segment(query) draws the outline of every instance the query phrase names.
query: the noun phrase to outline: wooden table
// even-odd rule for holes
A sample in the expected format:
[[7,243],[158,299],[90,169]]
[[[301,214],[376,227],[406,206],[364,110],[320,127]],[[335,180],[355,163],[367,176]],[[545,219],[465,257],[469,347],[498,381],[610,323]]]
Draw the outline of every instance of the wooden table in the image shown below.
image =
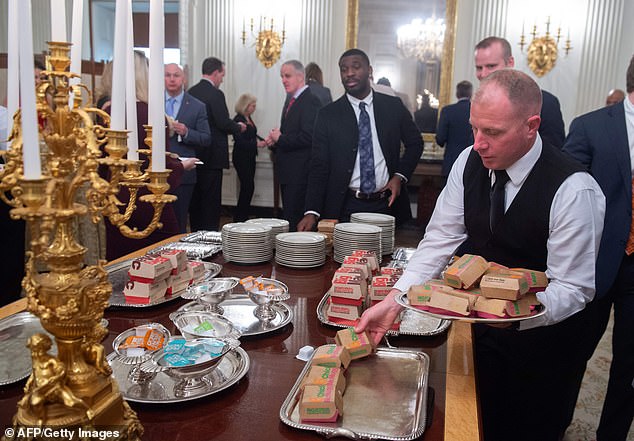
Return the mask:
[[[338,264],[329,259],[324,267],[312,270],[295,270],[272,264],[248,266],[225,263],[219,254],[213,261],[223,264],[222,276],[270,275],[274,266],[276,278],[286,283],[292,296],[287,302],[294,314],[293,323],[273,333],[242,339],[242,348],[248,352],[251,363],[248,374],[236,384],[224,391],[198,400],[178,404],[158,405],[131,403],[145,428],[144,440],[274,440],[319,440],[319,436],[313,432],[294,429],[281,422],[278,415],[281,405],[305,364],[294,357],[304,345],[317,346],[332,342],[337,329],[321,324],[316,316],[317,305],[330,285],[330,280]],[[475,390],[470,325],[453,323],[448,333],[432,337],[391,337],[390,342],[393,346],[412,348],[426,352],[430,357],[429,386],[434,389],[435,395],[431,424],[421,439],[428,440],[474,441],[480,439],[477,402]],[[110,333],[103,344],[109,354],[114,337],[128,328],[151,321],[159,322],[175,333],[175,328],[167,315],[188,301],[180,299],[150,308],[111,308],[106,311]],[[24,385],[24,381],[0,388],[0,423],[4,428],[9,425]],[[0,318],[24,308],[24,301],[0,309]],[[128,258],[145,253],[145,249],[132,254]]]

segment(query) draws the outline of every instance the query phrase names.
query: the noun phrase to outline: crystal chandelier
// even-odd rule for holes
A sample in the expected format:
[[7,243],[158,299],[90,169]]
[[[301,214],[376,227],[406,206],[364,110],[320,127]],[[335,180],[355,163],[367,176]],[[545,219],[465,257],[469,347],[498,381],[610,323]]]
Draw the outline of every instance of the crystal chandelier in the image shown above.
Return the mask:
[[398,40],[397,45],[404,57],[409,58],[415,58],[422,62],[438,61],[441,58],[445,31],[444,19],[427,18],[423,23],[423,19],[414,19],[411,23],[399,27],[397,31]]

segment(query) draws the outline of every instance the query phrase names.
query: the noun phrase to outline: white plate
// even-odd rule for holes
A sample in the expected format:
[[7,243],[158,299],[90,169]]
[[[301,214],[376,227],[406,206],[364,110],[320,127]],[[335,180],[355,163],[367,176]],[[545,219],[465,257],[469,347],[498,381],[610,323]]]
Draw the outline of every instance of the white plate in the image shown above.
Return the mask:
[[281,233],[276,236],[277,243],[282,242],[285,244],[302,244],[325,243],[326,236],[320,233],[308,232],[291,232],[289,233]]
[[334,233],[337,234],[337,232],[342,232],[358,234],[381,234],[381,228],[374,225],[357,223],[337,223],[334,229]]
[[225,224],[222,228],[222,232],[236,233],[241,235],[244,234],[265,234],[271,231],[271,227],[266,225],[249,223],[231,223]]

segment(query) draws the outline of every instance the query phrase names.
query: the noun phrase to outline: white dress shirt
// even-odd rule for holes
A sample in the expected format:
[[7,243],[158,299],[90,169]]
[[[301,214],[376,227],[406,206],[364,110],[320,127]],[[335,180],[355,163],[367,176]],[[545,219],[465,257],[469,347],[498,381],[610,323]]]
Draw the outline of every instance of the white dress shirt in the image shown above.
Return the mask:
[[[602,232],[605,212],[605,198],[597,182],[587,172],[578,172],[569,176],[558,189],[552,201],[549,219],[549,237],[547,243],[547,275],[550,280],[548,287],[542,292],[537,293],[537,298],[546,308],[546,313],[541,317],[521,322],[520,330],[557,323],[580,311],[595,297],[595,264]],[[405,292],[410,286],[423,283],[430,279],[439,277],[451,257],[468,236],[464,222],[464,197],[463,174],[472,146],[460,153],[449,175],[447,184],[441,193],[423,239],[412,257],[404,274],[395,285],[396,289]],[[530,151],[506,170],[510,178],[505,188],[505,210],[510,206],[542,152],[542,142],[539,135]]]

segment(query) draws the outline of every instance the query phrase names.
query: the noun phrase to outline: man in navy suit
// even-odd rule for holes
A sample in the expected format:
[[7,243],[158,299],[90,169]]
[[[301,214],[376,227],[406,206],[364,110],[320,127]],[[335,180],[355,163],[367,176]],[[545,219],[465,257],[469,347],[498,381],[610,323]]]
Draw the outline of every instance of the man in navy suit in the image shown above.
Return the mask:
[[583,115],[572,121],[564,150],[586,165],[600,186],[606,198],[605,223],[597,260],[596,279],[597,301],[603,310],[602,318],[594,323],[595,333],[589,341],[587,357],[591,355],[608,322],[610,306],[614,305],[613,356],[607,393],[597,433],[597,441],[617,441],[626,439],[634,416],[634,237],[632,217],[633,203],[632,196],[634,161],[634,57],[632,57],[627,72],[627,95],[624,101]]
[[470,100],[473,88],[472,84],[468,81],[462,81],[457,84],[456,91],[457,102],[446,106],[441,109],[440,117],[437,130],[436,139],[437,144],[445,147],[445,151],[442,166],[442,176],[445,182],[453,164],[458,156],[464,149],[473,144],[473,132],[469,121],[470,115]]
[[304,202],[308,179],[314,123],[317,112],[321,105],[320,100],[312,94],[305,82],[305,72],[302,63],[296,60],[291,60],[284,63],[281,68],[281,76],[283,85],[288,96],[288,102],[283,110],[280,127],[272,129],[267,139],[267,145],[275,145],[275,171],[281,188],[284,218],[289,221],[289,229],[294,232],[304,212]]
[[[498,37],[487,37],[477,44],[475,50],[475,66],[477,79],[481,80],[493,72],[500,69],[514,67],[514,61],[510,44],[506,39]],[[544,143],[549,144],[557,148],[562,148],[565,138],[565,131],[563,119],[560,108],[560,104],[557,98],[549,92],[542,90],[542,107],[540,115],[541,119],[541,124],[539,129],[539,133]]]
[[[359,49],[348,49],[339,59],[340,75],[346,94],[320,110],[315,125],[313,148],[304,217],[297,228],[301,231],[312,230],[319,217],[348,221],[352,213],[359,212],[391,213],[393,207],[404,206],[394,202],[400,199],[409,208],[406,191],[401,192],[402,185],[407,182],[417,165],[423,149],[422,139],[410,113],[400,98],[374,92],[371,81],[372,69],[367,55]],[[405,153],[401,156],[401,141],[405,147]],[[372,161],[362,158],[362,150],[367,157],[371,157]]]
[[[184,91],[184,74],[182,69],[175,63],[165,65],[165,106],[166,114],[170,119],[172,132],[168,141],[170,151],[177,154],[182,158],[196,158],[197,149],[209,145],[211,137],[204,104]],[[174,191],[178,199],[174,204],[174,208],[181,232],[186,232],[188,211],[196,179],[196,169],[185,170],[180,184]]]

